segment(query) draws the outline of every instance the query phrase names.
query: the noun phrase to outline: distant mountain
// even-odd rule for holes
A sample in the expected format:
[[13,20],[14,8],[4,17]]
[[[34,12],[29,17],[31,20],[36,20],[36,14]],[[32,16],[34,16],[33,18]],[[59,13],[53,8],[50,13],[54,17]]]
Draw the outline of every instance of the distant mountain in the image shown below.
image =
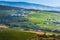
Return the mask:
[[8,6],[0,5],[0,10],[14,10],[12,9],[17,10],[19,10],[23,8],[14,7]]
[[0,10],[20,10],[24,9],[22,10],[33,11],[39,11],[41,10],[29,9],[22,8],[16,7],[8,6],[4,5],[0,5]]
[[4,1],[0,1],[0,5],[10,6],[15,7],[23,8],[27,9],[31,9],[42,10],[55,11],[60,11],[60,8],[56,7],[53,7],[44,5],[31,3],[23,2],[12,2]]

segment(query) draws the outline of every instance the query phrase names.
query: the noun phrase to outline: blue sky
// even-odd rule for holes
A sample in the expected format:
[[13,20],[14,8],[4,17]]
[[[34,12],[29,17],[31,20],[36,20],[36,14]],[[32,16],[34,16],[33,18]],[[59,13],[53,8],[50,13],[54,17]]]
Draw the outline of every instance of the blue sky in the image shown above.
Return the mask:
[[60,7],[60,0],[0,0],[1,1],[11,1],[22,2],[26,2],[39,4],[48,5],[49,6]]

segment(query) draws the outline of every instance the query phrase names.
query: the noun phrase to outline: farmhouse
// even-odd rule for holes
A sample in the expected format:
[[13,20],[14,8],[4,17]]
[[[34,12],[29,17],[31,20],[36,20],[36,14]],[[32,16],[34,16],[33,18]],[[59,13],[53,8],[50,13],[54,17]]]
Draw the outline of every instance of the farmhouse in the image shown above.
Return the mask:
[[25,14],[21,12],[18,12],[14,14],[11,14],[11,16],[27,16]]

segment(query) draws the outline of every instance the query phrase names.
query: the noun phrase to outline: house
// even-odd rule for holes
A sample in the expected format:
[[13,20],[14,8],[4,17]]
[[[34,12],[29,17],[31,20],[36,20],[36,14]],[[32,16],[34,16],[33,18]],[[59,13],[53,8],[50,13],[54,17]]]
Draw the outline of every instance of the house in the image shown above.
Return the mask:
[[11,16],[24,16],[22,17],[27,16],[22,12],[18,12],[14,14],[11,14]]

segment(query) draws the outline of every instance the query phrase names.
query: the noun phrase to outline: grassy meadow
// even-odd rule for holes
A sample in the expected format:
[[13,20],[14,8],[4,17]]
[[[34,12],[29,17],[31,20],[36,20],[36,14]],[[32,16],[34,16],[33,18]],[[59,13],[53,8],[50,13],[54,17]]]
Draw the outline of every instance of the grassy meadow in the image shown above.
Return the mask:
[[[60,14],[59,13],[55,13],[55,12],[48,12],[48,11],[29,11],[29,10],[23,10],[22,12],[21,10],[0,10],[0,26],[4,25],[5,27],[7,27],[7,29],[9,29],[9,30],[4,30],[5,28],[4,27],[0,27],[0,40],[47,40],[46,38],[48,38],[48,40],[49,40],[49,37],[51,39],[52,38],[52,40],[54,40],[56,38],[56,39],[59,39],[60,38],[60,35],[56,36],[57,34],[55,35],[55,33],[58,33],[59,34],[60,33]],[[52,35],[46,35],[46,33],[44,33],[44,32],[48,32],[47,34],[52,34]],[[26,31],[32,31],[32,32],[24,32],[26,30]],[[17,30],[24,30],[24,31],[17,31]],[[43,32],[40,36],[40,33]],[[35,31],[35,33],[33,33],[33,31]],[[19,15],[16,15],[16,14],[19,14]],[[20,14],[22,14],[20,15]],[[16,29],[14,30],[14,29]],[[44,34],[42,35],[42,34]],[[42,38],[40,39],[40,38]],[[14,15],[13,15],[14,14]],[[21,15],[22,15],[22,16]],[[13,29],[13,30],[12,30]],[[44,39],[45,38],[45,39]]]

